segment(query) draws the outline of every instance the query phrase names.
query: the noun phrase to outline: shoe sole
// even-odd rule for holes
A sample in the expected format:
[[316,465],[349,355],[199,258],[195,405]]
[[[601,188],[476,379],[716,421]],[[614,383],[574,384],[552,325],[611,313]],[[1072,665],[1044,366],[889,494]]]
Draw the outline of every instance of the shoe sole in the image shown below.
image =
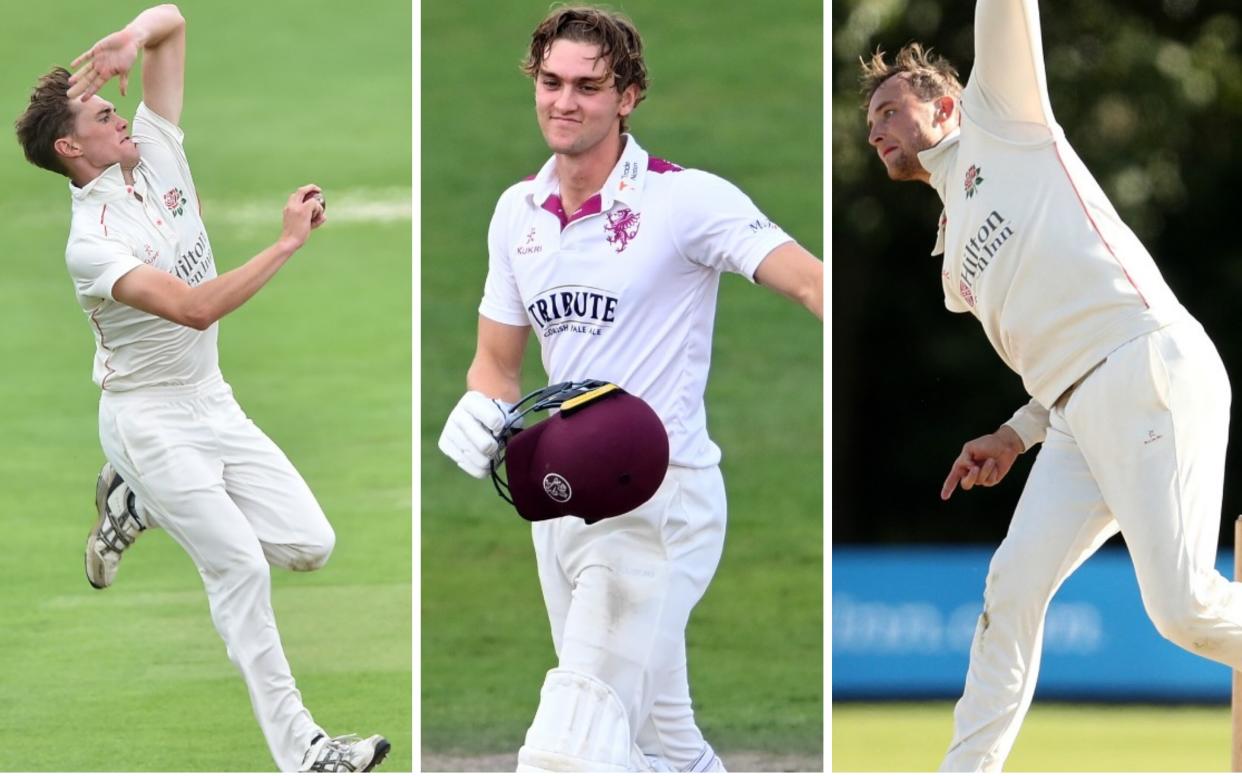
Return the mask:
[[370,762],[363,770],[363,772],[369,772],[383,761],[390,751],[390,744],[385,738],[381,738],[376,744],[374,754]]
[[[105,519],[106,500],[108,495],[107,482],[111,477],[105,478],[104,474],[113,472],[103,471],[97,480],[97,484],[95,501],[97,516],[96,522],[88,536],[84,558],[85,573],[87,580],[91,587],[98,590],[104,589],[110,585],[97,583],[92,576],[92,567],[93,548],[101,530]],[[102,574],[102,568],[98,568],[95,573]],[[110,470],[110,465],[106,468]]]

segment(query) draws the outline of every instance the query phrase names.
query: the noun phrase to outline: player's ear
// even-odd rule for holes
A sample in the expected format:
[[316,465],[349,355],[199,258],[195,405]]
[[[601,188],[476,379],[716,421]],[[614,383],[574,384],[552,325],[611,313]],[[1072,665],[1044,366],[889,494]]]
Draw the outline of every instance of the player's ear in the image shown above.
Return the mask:
[[630,115],[637,105],[639,90],[637,84],[630,84],[621,94],[621,103],[619,109],[619,115],[623,117]]
[[53,150],[60,156],[70,158],[78,157],[82,155],[82,149],[71,137],[67,136],[55,140],[53,144]]
[[935,124],[946,124],[953,125],[957,110],[957,101],[952,95],[944,95],[934,100],[935,112],[933,120]]

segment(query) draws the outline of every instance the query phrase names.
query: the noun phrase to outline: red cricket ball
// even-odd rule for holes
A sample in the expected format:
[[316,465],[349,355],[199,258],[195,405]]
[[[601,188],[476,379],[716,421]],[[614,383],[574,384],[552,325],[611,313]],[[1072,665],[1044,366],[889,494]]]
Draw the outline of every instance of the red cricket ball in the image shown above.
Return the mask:
[[304,202],[309,201],[312,199],[316,199],[324,210],[326,213],[326,201],[322,193],[322,192],[311,190],[305,195],[303,200]]

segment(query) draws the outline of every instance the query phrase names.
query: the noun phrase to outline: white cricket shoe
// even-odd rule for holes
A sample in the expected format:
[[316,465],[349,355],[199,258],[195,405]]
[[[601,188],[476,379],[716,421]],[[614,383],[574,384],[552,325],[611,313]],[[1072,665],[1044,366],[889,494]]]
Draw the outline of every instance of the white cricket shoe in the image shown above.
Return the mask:
[[381,763],[390,750],[390,743],[378,734],[365,739],[352,734],[333,737],[320,733],[312,742],[302,762],[299,772],[368,772]]
[[85,572],[89,583],[96,589],[102,589],[111,585],[115,578],[122,554],[147,527],[138,516],[134,503],[134,493],[109,463],[105,463],[98,477],[96,495],[97,520],[88,537],[85,553]]

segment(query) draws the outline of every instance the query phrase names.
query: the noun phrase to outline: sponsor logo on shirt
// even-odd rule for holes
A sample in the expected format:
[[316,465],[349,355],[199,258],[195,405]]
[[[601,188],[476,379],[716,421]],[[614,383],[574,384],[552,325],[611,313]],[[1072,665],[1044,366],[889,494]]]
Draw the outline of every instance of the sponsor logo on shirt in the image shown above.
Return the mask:
[[978,188],[984,181],[981,173],[981,169],[976,165],[972,165],[967,171],[965,177],[965,193],[967,198],[972,198]]
[[515,251],[520,255],[530,255],[542,252],[542,245],[536,244],[537,234],[537,229],[533,226],[529,231],[523,245],[518,247]]
[[992,211],[965,245],[962,257],[962,267],[959,279],[959,290],[964,301],[974,308],[976,301],[975,292],[978,280],[990,264],[994,260],[1005,243],[1015,232],[1011,222],[996,211]]
[[179,256],[174,265],[174,274],[191,286],[196,286],[205,280],[208,272],[213,266],[213,257],[205,232],[201,231],[193,246]]
[[975,305],[975,300],[972,292],[970,288],[966,283],[964,279],[959,282],[959,291],[964,301],[973,308]]
[[747,226],[751,233],[756,234],[766,229],[779,229],[779,226],[769,219],[761,218],[750,222]]
[[159,250],[154,248],[151,244],[147,243],[144,245],[145,257],[143,260],[146,264],[153,264],[159,259]]
[[605,230],[608,242],[613,245],[617,253],[621,253],[638,233],[640,217],[641,213],[636,213],[627,208],[621,208],[609,212],[606,217]]
[[164,203],[171,212],[173,216],[181,216],[184,212],[184,208],[187,203],[187,200],[183,192],[178,188],[173,188],[164,194]]
[[561,286],[538,295],[526,308],[532,322],[541,328],[544,337],[567,332],[599,336],[616,321],[618,298],[601,289],[584,286]]

